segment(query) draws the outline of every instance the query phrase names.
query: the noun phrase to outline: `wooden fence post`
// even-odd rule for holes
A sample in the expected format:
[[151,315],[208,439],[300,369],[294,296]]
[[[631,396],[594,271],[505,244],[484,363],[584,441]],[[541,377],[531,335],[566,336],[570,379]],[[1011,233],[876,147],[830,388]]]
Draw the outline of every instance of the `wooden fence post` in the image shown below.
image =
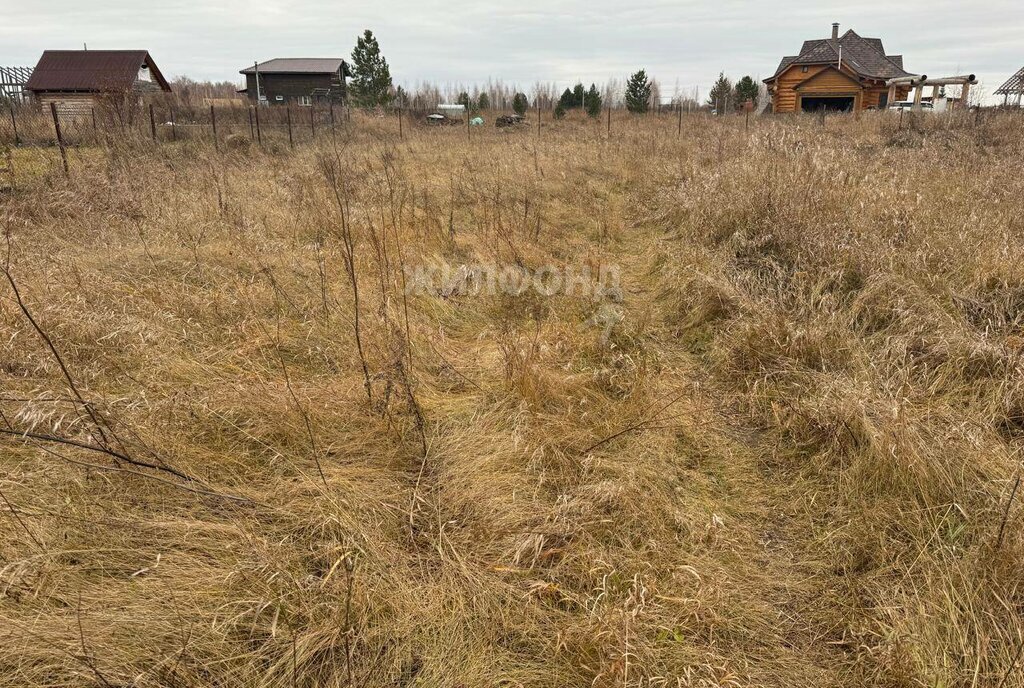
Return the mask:
[[156,142],[157,141],[157,137],[155,119],[154,110],[154,106],[151,102],[149,105],[149,116],[151,128],[151,136],[153,141]]
[[213,139],[215,147],[215,151],[219,151],[219,145],[217,133],[216,119],[214,106],[211,103],[210,108],[212,131]]
[[20,141],[17,127],[17,123],[13,101],[10,105],[10,116],[12,124],[13,130],[15,147],[16,146],[20,145]]
[[287,124],[289,140],[289,144],[291,148],[294,148],[294,144],[292,126],[291,109],[289,104],[287,107]]
[[681,136],[682,120],[682,105],[681,101],[678,105],[678,118],[677,133],[677,137]]
[[610,103],[607,109],[607,135],[610,136],[611,119],[612,109]]
[[247,107],[247,111],[250,131],[250,140],[255,140],[255,133],[253,123],[253,113],[251,107]]
[[64,172],[66,177],[69,176],[69,168],[68,161],[61,130],[57,111],[56,104],[51,101],[50,105],[51,113],[53,121],[58,145],[62,161]]
[[259,114],[259,106],[258,102],[253,108],[255,116],[255,120],[257,141],[260,146],[262,146],[262,139],[260,123]]

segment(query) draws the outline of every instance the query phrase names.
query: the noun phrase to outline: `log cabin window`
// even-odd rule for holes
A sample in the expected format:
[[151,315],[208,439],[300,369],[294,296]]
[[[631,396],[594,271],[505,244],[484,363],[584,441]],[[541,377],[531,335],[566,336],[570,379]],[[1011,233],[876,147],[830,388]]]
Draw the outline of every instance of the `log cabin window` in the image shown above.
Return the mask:
[[807,66],[803,66],[801,70],[803,72],[801,73],[806,73],[809,71],[809,67]]

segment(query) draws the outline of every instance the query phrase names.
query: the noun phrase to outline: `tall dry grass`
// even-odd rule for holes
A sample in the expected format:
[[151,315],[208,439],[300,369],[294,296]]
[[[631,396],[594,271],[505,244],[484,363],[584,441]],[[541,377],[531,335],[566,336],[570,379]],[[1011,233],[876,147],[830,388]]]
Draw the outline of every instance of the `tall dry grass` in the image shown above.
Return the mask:
[[[198,139],[153,147],[142,138],[75,153],[70,180],[52,168],[3,198],[0,220],[8,241],[0,307],[0,448],[0,683],[9,685],[540,686],[1022,686],[1023,608],[1018,450],[1024,429],[1021,125],[1018,115],[904,121],[886,117],[760,120],[688,118],[680,137],[673,117],[596,123],[568,120],[520,130],[408,128],[400,141],[392,119],[359,119],[290,152],[280,141],[220,148]],[[455,264],[620,266],[621,297],[468,294],[454,288],[407,295],[404,268],[442,260]]]

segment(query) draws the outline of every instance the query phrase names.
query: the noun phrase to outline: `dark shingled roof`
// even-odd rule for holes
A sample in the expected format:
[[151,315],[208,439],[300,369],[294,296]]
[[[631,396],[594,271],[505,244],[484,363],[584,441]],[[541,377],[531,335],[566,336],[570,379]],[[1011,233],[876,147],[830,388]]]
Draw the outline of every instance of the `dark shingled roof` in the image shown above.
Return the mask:
[[844,35],[836,39],[829,38],[804,41],[799,56],[783,58],[771,81],[792,64],[823,64],[838,63],[841,49],[842,62],[862,77],[880,79],[887,79],[911,75],[903,69],[903,55],[886,56],[881,39],[861,37],[852,30],[848,30]]
[[158,89],[170,91],[170,87],[146,50],[46,50],[42,55],[25,87],[26,91],[82,91],[87,92],[131,89],[135,87],[140,69],[145,63]]
[[[346,62],[341,58],[275,58],[258,64],[259,73],[308,74],[326,74],[337,73]],[[240,70],[240,74],[254,74],[257,69],[253,66]]]

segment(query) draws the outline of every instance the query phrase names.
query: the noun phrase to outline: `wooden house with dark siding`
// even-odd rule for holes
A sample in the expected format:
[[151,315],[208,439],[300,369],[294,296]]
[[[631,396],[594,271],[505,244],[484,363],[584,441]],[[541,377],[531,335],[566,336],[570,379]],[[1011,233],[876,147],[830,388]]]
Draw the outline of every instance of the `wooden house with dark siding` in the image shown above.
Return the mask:
[[777,113],[811,112],[820,110],[845,111],[856,111],[874,108],[884,109],[891,100],[905,100],[911,88],[910,84],[896,86],[891,90],[886,84],[887,80],[915,76],[903,68],[903,55],[886,55],[881,39],[862,37],[852,30],[840,36],[838,23],[832,25],[831,38],[804,41],[799,55],[784,57],[774,75],[765,80],[771,99],[773,111]]
[[347,96],[346,77],[351,75],[347,64],[342,58],[275,58],[239,71],[246,77],[246,87],[243,91],[251,101],[268,104],[310,106],[316,103],[345,103]]

